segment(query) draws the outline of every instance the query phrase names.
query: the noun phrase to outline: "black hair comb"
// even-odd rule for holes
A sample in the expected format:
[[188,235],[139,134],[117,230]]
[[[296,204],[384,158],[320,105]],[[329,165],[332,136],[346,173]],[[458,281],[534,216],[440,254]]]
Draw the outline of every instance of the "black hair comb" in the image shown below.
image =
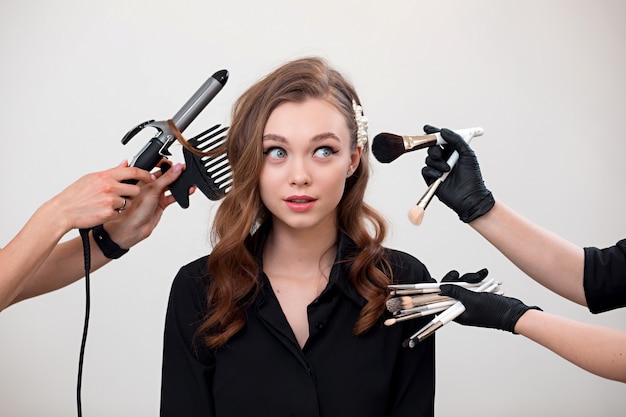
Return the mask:
[[[198,153],[192,151],[184,147],[183,152],[186,168],[178,179],[169,186],[170,191],[181,207],[185,208],[189,207],[189,189],[193,186],[197,186],[208,199],[215,201],[223,198],[230,189],[232,182],[232,173],[228,159],[225,152],[207,155],[207,153],[216,149],[225,142],[226,136],[222,135],[229,127],[221,127],[217,124],[187,141]],[[162,164],[162,172],[166,172],[170,168],[170,164]]]

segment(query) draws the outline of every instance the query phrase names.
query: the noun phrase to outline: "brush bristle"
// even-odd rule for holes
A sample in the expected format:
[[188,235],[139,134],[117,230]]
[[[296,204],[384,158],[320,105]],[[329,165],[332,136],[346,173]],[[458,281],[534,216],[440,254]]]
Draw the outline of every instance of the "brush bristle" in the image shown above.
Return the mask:
[[396,323],[396,319],[392,318],[385,320],[384,323],[386,326],[390,326]]
[[413,298],[409,296],[403,296],[405,297],[401,297],[402,303],[402,309],[409,309],[414,307]]
[[399,298],[390,298],[386,303],[387,310],[391,312],[391,313],[395,313],[400,310],[402,309],[403,301]]
[[408,214],[409,220],[415,225],[419,226],[421,223],[423,219],[425,213],[424,209],[419,206],[415,205],[411,209]]
[[403,139],[401,136],[389,133],[380,133],[374,137],[372,144],[372,153],[379,162],[388,163],[393,161],[406,152]]

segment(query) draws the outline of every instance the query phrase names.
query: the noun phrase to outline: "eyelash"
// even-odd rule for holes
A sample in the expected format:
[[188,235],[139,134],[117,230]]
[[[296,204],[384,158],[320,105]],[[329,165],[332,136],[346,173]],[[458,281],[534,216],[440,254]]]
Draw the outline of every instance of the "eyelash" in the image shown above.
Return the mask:
[[[325,159],[339,152],[340,151],[330,146],[322,146],[317,148],[313,151],[314,156],[316,154],[321,150],[327,150],[329,151],[329,155],[325,157],[320,158]],[[287,153],[284,149],[280,147],[274,146],[275,147],[270,147],[267,149],[263,151],[263,154],[267,156],[272,156],[270,154],[274,151],[278,151],[278,150],[282,151],[286,156],[288,154]],[[281,159],[280,157],[277,159]]]

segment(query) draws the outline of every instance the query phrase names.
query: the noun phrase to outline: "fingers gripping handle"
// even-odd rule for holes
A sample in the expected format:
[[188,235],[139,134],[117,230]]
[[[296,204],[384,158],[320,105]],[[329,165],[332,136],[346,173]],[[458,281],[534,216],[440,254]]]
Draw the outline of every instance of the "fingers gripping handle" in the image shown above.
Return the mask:
[[[450,170],[446,172],[439,178],[432,183],[418,201],[415,206],[412,207],[408,215],[411,222],[416,225],[420,225],[422,221],[427,206],[435,195],[438,188],[451,172],[459,158],[459,153],[455,150],[447,160]],[[474,137],[483,135],[484,129],[480,127],[475,127],[473,128],[454,130],[458,134],[464,139],[466,143],[470,143]],[[438,139],[440,138],[440,133],[437,131]]]

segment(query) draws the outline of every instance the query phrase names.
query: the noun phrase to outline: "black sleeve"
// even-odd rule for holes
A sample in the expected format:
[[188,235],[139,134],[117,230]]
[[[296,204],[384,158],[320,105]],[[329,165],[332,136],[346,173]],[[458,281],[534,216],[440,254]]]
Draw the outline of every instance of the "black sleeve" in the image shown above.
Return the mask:
[[585,253],[584,276],[583,282],[587,304],[589,309],[592,313],[599,313],[626,306],[626,239],[619,241],[616,245],[604,249],[600,249],[593,247],[588,247],[584,248]]
[[203,315],[206,292],[200,271],[202,263],[206,264],[206,257],[181,269],[174,280],[170,294],[165,323],[164,345],[162,369],[161,402],[160,416],[164,417],[175,416],[198,416],[209,417],[214,415],[211,394],[211,384],[213,369],[211,358],[202,347],[200,341],[194,338],[194,334]]

